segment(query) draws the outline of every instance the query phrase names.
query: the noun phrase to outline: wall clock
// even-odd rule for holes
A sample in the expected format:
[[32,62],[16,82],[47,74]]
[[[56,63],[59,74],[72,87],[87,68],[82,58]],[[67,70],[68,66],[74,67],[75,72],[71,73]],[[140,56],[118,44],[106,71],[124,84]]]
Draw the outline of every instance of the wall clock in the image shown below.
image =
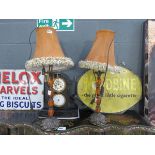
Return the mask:
[[60,78],[55,78],[53,83],[53,87],[54,91],[59,93],[62,92],[66,89],[66,84],[65,79],[58,77]]
[[65,105],[66,101],[66,97],[64,95],[60,94],[56,94],[53,96],[54,106],[59,107],[61,107]]

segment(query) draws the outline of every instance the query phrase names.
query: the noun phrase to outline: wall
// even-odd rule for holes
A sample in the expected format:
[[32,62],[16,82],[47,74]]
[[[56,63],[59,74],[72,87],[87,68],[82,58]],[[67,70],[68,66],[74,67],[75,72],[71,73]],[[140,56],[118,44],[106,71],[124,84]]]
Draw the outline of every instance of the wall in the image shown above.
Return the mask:
[[[93,39],[94,41],[96,31],[100,29],[110,29],[116,32],[115,39],[115,53],[116,61],[119,65],[123,62],[125,62],[127,68],[131,70],[139,76],[142,77],[142,60],[143,55],[142,46],[142,37],[143,39],[142,25],[145,20],[75,20],[75,32],[57,32],[63,49],[66,56],[70,56],[74,61],[76,65],[74,68],[65,72],[74,80],[73,91],[75,91],[75,82],[80,76],[85,71],[78,68],[77,64],[79,60],[84,59],[91,47]],[[36,27],[36,20],[0,20],[0,69],[20,69],[24,68],[25,61],[29,58],[30,54],[29,36],[31,31]],[[33,33],[31,40],[33,47],[34,52],[35,40],[35,33]],[[135,110],[139,111],[139,104],[134,107]]]

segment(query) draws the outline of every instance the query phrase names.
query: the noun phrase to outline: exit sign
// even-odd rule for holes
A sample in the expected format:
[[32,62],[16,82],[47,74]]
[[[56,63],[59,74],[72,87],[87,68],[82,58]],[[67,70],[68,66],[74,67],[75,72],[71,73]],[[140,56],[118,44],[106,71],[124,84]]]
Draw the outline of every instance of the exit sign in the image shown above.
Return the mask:
[[38,19],[37,22],[37,27],[44,27],[48,26],[53,28],[58,31],[74,31],[74,19]]

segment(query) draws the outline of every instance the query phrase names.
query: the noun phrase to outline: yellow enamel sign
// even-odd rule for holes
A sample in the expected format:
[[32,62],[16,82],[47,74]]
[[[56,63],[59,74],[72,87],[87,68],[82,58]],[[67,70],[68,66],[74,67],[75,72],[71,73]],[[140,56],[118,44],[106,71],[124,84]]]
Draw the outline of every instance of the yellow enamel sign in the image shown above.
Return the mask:
[[[122,69],[120,73],[115,73],[107,72],[106,80],[104,84],[104,96],[102,97],[101,104],[101,112],[108,113],[115,113],[122,112],[129,109],[131,107],[135,105],[141,99],[142,89],[141,81],[140,81],[139,77],[127,69],[126,69],[122,67],[120,68]],[[96,106],[96,104],[94,101],[93,105],[91,102],[93,99],[95,95],[95,88],[96,90],[95,82],[95,78],[92,70],[88,70],[83,76],[82,75],[78,83],[77,88],[77,92],[79,97],[83,103],[93,110],[95,110]],[[104,77],[104,74],[102,74],[101,78],[103,81]]]

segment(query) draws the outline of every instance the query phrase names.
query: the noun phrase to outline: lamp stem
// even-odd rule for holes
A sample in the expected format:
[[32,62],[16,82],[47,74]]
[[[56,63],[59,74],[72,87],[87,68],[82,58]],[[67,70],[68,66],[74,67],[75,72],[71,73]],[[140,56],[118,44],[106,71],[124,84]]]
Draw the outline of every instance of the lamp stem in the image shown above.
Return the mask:
[[53,71],[53,67],[51,64],[49,67],[49,77],[48,84],[50,88],[51,93],[50,96],[49,100],[48,101],[48,107],[49,105],[48,113],[48,117],[52,117],[54,114],[54,103],[53,98],[54,94],[53,87],[54,80]]
[[95,98],[96,108],[95,110],[98,114],[101,110],[101,106],[100,108],[101,101],[101,97],[103,92],[101,91],[104,91],[100,89],[102,89],[101,86],[101,78],[102,72],[99,71],[95,74],[97,74],[96,83],[96,87]]

